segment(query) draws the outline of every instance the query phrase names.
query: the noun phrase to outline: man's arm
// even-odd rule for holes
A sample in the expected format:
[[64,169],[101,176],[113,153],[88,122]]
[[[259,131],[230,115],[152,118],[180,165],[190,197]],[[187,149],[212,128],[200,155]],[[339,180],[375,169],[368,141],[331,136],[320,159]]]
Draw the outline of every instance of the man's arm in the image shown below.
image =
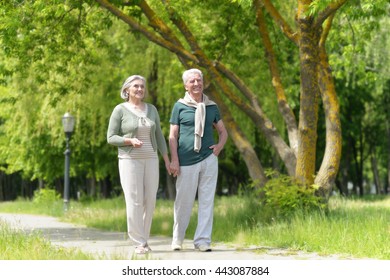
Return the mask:
[[176,177],[179,173],[180,171],[178,153],[178,141],[179,125],[171,124],[170,127],[169,140],[169,144],[171,156],[171,159],[170,170],[173,176]]
[[218,143],[209,147],[210,149],[214,149],[213,150],[214,155],[218,156],[222,150],[227,140],[228,136],[226,129],[222,120],[220,120],[213,126],[217,129],[218,135]]

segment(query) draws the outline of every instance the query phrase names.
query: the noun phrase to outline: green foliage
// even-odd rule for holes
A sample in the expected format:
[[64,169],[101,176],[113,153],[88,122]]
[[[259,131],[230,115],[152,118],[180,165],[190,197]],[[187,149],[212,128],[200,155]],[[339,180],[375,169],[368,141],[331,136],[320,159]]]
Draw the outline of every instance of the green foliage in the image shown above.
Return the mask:
[[61,199],[61,195],[56,192],[55,190],[51,189],[39,189],[35,191],[34,194],[33,202],[37,204],[52,204],[57,202]]
[[317,188],[315,185],[307,186],[300,184],[293,178],[286,175],[280,174],[274,171],[268,171],[266,176],[270,177],[263,189],[261,191],[264,196],[261,200],[264,205],[264,211],[268,212],[273,218],[286,217],[290,216],[298,211],[309,212],[312,210],[318,210],[325,209],[326,205],[322,202],[322,198],[316,195]]
[[355,19],[360,18],[364,18],[368,19],[374,17],[382,16],[384,15],[388,15],[389,9],[390,8],[388,0],[356,0],[354,1],[347,1],[346,6],[348,10],[348,14],[355,18]]
[[308,11],[307,11],[310,16],[314,16],[318,14],[318,13],[326,8],[330,3],[335,2],[334,0],[314,0],[309,4]]
[[[388,33],[389,23],[388,15],[389,7],[388,1],[349,1],[344,8],[344,13],[334,19],[333,28],[342,32],[330,32],[327,45],[330,61],[335,79],[335,84],[340,104],[341,120],[343,139],[342,155],[339,176],[345,186],[349,180],[356,186],[363,186],[363,179],[369,182],[373,181],[372,167],[368,159],[374,155],[378,159],[379,175],[383,182],[387,176],[387,142],[386,133],[389,119],[387,115],[389,103],[385,97],[390,95],[386,91],[386,85],[389,79],[389,37]],[[362,174],[364,169],[364,179]]]
[[[155,58],[146,54],[149,50],[144,40],[129,35],[123,25],[111,22],[103,10],[80,5],[80,1],[67,1],[67,5],[62,5],[57,1],[26,1],[19,4],[19,9],[15,9],[16,2],[12,2],[0,8],[4,15],[0,31],[0,38],[4,49],[0,50],[5,59],[0,62],[1,80],[8,85],[0,90],[0,167],[9,173],[21,172],[25,179],[42,179],[45,183],[53,185],[53,181],[63,176],[63,155],[65,140],[61,125],[61,116],[68,111],[76,117],[76,127],[71,140],[71,177],[77,176],[100,179],[110,176],[114,180],[117,173],[116,150],[106,143],[106,131],[110,114],[115,105],[121,102],[119,91],[122,82],[129,75],[135,73],[147,76],[149,64],[147,57]],[[15,19],[28,18],[26,25]],[[145,57],[133,55],[145,51]]]
[[50,189],[45,188],[43,189],[39,189],[34,192],[34,196],[32,201],[36,208],[42,213],[49,212],[50,215],[58,216],[63,210],[63,203],[61,197],[62,196],[55,191],[56,190]]

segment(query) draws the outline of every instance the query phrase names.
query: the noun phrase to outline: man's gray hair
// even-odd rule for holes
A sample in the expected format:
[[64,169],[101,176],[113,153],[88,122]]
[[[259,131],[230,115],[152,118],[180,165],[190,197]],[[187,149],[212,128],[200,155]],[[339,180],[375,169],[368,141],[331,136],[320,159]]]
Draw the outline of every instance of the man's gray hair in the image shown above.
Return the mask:
[[144,83],[145,87],[144,92],[145,97],[147,92],[146,85],[146,80],[143,76],[137,75],[133,75],[129,77],[128,77],[123,84],[120,93],[120,95],[122,99],[127,100],[129,99],[129,96],[126,90],[126,89],[130,87],[135,80],[142,80]]
[[191,69],[187,70],[183,72],[182,79],[184,84],[186,84],[190,76],[194,74],[199,74],[203,82],[203,75],[201,71],[201,70],[194,68]]

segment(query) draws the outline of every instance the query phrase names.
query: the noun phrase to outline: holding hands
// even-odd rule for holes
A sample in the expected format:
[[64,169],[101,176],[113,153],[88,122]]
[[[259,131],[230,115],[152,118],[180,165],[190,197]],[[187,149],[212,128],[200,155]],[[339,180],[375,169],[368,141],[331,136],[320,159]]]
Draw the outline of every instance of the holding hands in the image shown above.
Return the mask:
[[179,162],[177,161],[172,161],[170,164],[170,171],[171,173],[170,174],[174,176],[172,177],[177,177],[179,175],[180,171]]

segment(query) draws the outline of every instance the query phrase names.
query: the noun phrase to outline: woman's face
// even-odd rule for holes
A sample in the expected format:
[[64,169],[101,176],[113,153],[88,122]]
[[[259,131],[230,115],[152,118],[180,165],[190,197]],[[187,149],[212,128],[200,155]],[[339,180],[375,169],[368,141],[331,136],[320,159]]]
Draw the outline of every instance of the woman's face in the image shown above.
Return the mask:
[[127,90],[129,94],[129,100],[134,100],[138,99],[141,100],[144,98],[145,94],[145,85],[143,80],[138,79],[133,81]]
[[195,74],[190,75],[189,78],[185,84],[185,89],[192,95],[197,95],[202,94],[203,90],[203,83],[202,79],[200,75],[195,73]]

